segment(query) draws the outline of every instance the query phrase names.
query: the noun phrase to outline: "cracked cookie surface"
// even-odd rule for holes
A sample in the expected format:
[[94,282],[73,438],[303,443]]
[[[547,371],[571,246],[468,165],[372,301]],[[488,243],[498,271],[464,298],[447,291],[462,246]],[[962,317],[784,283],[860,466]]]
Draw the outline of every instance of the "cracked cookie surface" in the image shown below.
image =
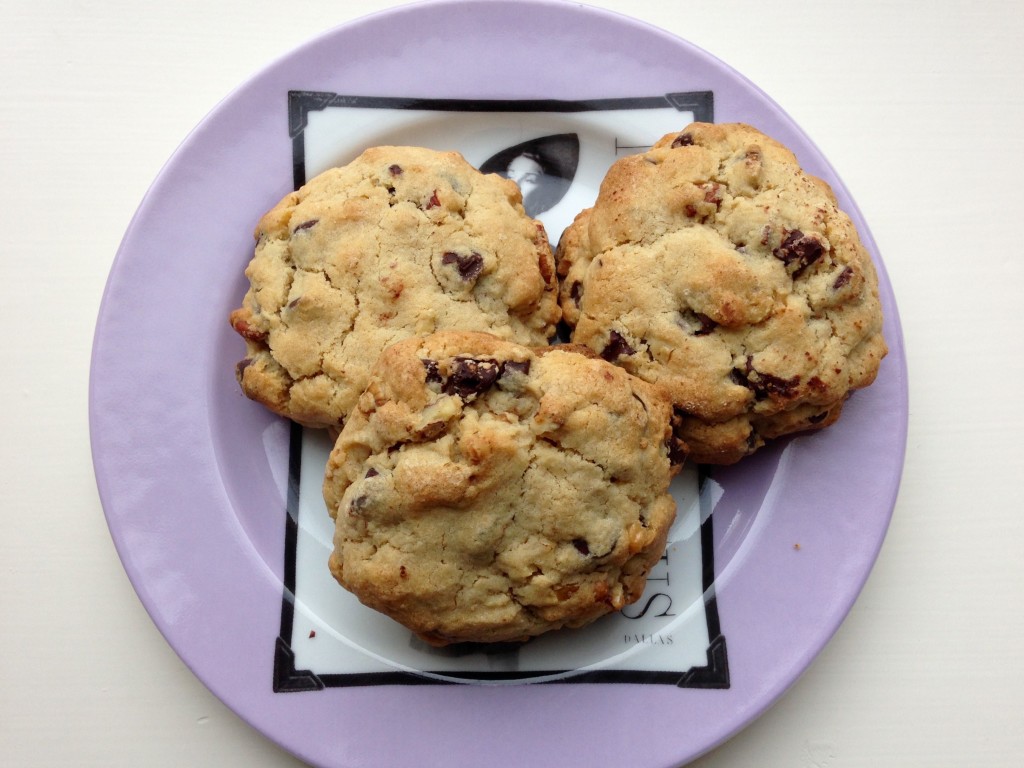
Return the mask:
[[368,605],[396,619],[429,643],[518,641],[556,628],[582,626],[639,598],[650,569],[662,555],[676,505],[667,490],[673,473],[671,406],[664,392],[583,350],[564,345],[533,349],[485,334],[444,332],[400,342],[382,352],[367,388],[340,435],[327,464],[323,495],[337,528],[329,567],[336,579]]
[[309,427],[336,427],[341,425],[365,386],[371,365],[384,347],[403,338],[444,329],[482,330],[519,343],[541,345],[551,338],[560,315],[553,257],[543,225],[525,215],[518,187],[512,181],[477,171],[458,154],[411,147],[374,147],[344,167],[330,169],[280,201],[257,225],[255,254],[245,271],[251,285],[240,307],[231,314],[231,325],[246,340],[247,354],[237,367],[237,376],[245,395]]
[[875,268],[852,223],[825,182],[804,172],[789,149],[748,125],[695,123],[658,141],[650,151],[618,160],[607,173],[594,206],[582,212],[562,236],[556,254],[564,319],[572,329],[572,339],[645,380],[658,383],[670,392],[692,460],[704,463],[730,464],[761,447],[766,439],[827,426],[837,420],[850,391],[870,385],[886,352]]

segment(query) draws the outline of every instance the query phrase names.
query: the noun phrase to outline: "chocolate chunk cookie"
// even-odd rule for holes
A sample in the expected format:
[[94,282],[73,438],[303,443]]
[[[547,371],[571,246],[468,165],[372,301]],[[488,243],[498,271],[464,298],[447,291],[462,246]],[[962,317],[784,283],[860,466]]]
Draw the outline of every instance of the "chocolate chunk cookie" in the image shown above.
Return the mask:
[[641,378],[662,385],[671,395],[692,460],[707,463],[731,463],[761,447],[766,439],[827,426],[838,418],[848,393],[871,383],[886,352],[876,274],[869,254],[826,183],[804,172],[791,151],[748,125],[692,124],[677,134],[666,135],[645,153],[620,159],[609,170],[594,206],[582,212],[561,238],[556,256],[561,283],[560,300],[574,340]]
[[366,604],[398,620],[430,644],[523,640],[555,628],[582,626],[639,598],[650,569],[662,555],[676,506],[667,489],[674,473],[669,400],[661,390],[594,356],[567,345],[532,349],[485,334],[443,332],[399,342],[383,351],[360,401],[345,425],[327,464],[323,495],[337,526],[330,568],[336,579]]
[[404,338],[444,329],[486,331],[506,339],[531,345],[545,344],[552,335],[560,315],[553,257],[543,225],[525,215],[519,190],[512,181],[475,171],[458,153],[407,147],[378,147],[367,150],[351,164],[325,172],[279,202],[258,223],[256,253],[245,271],[251,285],[240,308],[231,313],[231,325],[246,341],[247,353],[236,369],[243,392],[276,412],[308,426],[336,427],[342,424],[367,382],[370,369],[383,347]]

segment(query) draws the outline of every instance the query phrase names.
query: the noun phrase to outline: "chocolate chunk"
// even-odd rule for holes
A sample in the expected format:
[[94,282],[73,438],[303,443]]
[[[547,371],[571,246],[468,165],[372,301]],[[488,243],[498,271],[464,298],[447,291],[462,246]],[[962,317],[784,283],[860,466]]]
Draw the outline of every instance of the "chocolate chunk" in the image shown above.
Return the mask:
[[244,370],[250,365],[254,362],[252,358],[244,358],[236,364],[236,375],[240,380],[243,375]]
[[671,431],[665,441],[665,445],[670,463],[674,467],[683,465],[688,455],[688,446],[680,437],[684,423],[690,414],[678,406],[674,406],[671,418]]
[[734,368],[730,375],[733,381],[752,390],[757,400],[763,400],[768,397],[777,398],[791,398],[796,394],[795,390],[799,385],[802,378],[798,375],[787,379],[758,371],[752,366],[752,356],[747,356],[744,369]]
[[805,235],[801,230],[793,230],[786,235],[779,247],[773,251],[773,255],[783,261],[787,269],[792,268],[791,274],[795,278],[800,276],[807,268],[818,260],[824,252],[824,247],[819,239],[811,235]]
[[735,384],[752,389],[754,388],[748,379],[746,373],[742,370],[738,368],[733,368],[730,372],[730,378]]
[[670,465],[674,467],[682,466],[685,462],[687,457],[687,452],[682,442],[672,433],[666,440],[665,444],[668,454]]
[[369,506],[370,500],[367,495],[360,495],[350,502],[348,511],[350,515],[357,516],[361,516],[362,512]]
[[711,183],[699,185],[705,190],[704,201],[713,204],[717,207],[721,204],[723,199],[721,193],[721,185],[715,182],[711,182]]
[[439,372],[438,365],[435,360],[425,359],[421,360],[426,372],[426,383],[436,382],[440,383],[442,378]]
[[402,167],[396,164],[392,164],[388,169],[390,174],[393,176],[397,176],[402,175],[403,171]]
[[635,350],[628,343],[621,334],[613,330],[610,333],[609,342],[601,353],[601,357],[607,361],[611,362],[623,355],[631,356],[635,354]]
[[847,266],[840,273],[834,281],[832,288],[837,291],[850,282],[853,276],[853,271],[851,267]]
[[574,548],[584,556],[588,556],[590,553],[588,542],[582,538],[577,538],[572,541]]
[[757,378],[761,386],[768,395],[786,398],[793,397],[795,393],[794,390],[800,385],[801,377],[797,375],[787,379],[769,374],[757,372]]
[[442,264],[447,265],[455,265],[460,277],[467,282],[475,280],[481,273],[483,266],[483,257],[478,253],[474,252],[467,256],[463,256],[452,252],[445,252],[442,257]]
[[293,229],[293,234],[301,231],[310,229],[318,223],[319,219],[310,219],[299,224]]
[[677,325],[695,336],[702,336],[709,335],[719,325],[707,315],[688,309],[680,310],[680,316],[677,321]]
[[583,287],[581,281],[574,281],[570,288],[570,298],[578,309],[581,303],[581,299],[583,294]]
[[364,479],[368,479],[379,475],[379,473],[374,467],[370,467],[365,474]]
[[696,318],[700,323],[700,328],[694,332],[694,335],[701,336],[710,334],[718,324],[709,317],[701,313],[695,313]]
[[671,145],[671,148],[676,148],[684,146],[689,146],[693,145],[693,138],[691,134],[683,133],[678,135]]
[[752,429],[747,435],[746,444],[746,454],[749,455],[755,452],[759,448],[762,443],[761,439],[756,430]]
[[525,375],[529,374],[531,362],[530,360],[520,362],[516,361],[506,361],[501,366],[501,377],[507,372],[516,372]]
[[443,387],[443,393],[451,395],[458,395],[464,399],[476,394],[483,393],[496,383],[500,373],[499,363],[492,359],[478,359],[459,357],[452,360],[452,369],[447,381]]

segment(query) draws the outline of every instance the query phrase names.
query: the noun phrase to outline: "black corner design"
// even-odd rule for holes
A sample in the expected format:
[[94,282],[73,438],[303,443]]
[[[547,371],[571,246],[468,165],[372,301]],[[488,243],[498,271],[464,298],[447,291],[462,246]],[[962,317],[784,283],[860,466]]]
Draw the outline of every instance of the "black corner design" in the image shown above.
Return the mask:
[[282,637],[277,637],[275,644],[274,664],[273,673],[273,689],[274,693],[291,692],[304,692],[322,690],[326,687],[323,681],[314,673],[308,670],[296,670],[294,660],[294,655],[288,642]]
[[693,668],[680,678],[676,685],[682,688],[725,689],[730,688],[730,681],[725,637],[720,634],[711,642],[707,650],[707,665],[703,667]]
[[697,92],[677,92],[666,94],[665,98],[677,111],[693,111],[695,122],[713,122],[714,108],[714,97],[712,91],[699,91]]

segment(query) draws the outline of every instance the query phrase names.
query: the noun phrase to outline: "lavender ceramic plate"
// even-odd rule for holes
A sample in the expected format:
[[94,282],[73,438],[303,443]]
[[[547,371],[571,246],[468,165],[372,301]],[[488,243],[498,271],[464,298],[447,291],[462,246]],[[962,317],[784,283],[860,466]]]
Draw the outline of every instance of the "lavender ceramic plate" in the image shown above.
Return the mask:
[[681,518],[644,597],[625,612],[581,633],[563,633],[517,649],[464,648],[440,654],[417,644],[402,629],[357,604],[331,582],[323,564],[331,534],[316,490],[326,447],[321,436],[291,427],[240,396],[233,369],[244,350],[225,320],[242,295],[254,220],[295,185],[373,144],[402,143],[460,149],[475,165],[519,179],[530,207],[554,236],[592,199],[608,164],[694,119],[750,122],[793,148],[807,169],[829,181],[878,260],[868,229],[832,168],[798,127],[760,91],[720,62],[677,38],[626,18],[564,2],[493,1],[425,3],[370,17],[331,32],[271,66],[226,99],[188,138],[156,180],[130,225],[110,276],[95,335],[90,402],[95,469],[108,523],[125,568],[154,621],[196,675],[251,725],[313,765],[668,766],[687,762],[727,738],[763,712],[806,668],[848,613],[877,555],[891,515],[903,461],[907,414],[905,359],[894,297],[878,259],[890,352],[873,387],[855,395],[839,424],[817,435],[781,442],[734,467],[707,473],[692,467],[675,486]]

